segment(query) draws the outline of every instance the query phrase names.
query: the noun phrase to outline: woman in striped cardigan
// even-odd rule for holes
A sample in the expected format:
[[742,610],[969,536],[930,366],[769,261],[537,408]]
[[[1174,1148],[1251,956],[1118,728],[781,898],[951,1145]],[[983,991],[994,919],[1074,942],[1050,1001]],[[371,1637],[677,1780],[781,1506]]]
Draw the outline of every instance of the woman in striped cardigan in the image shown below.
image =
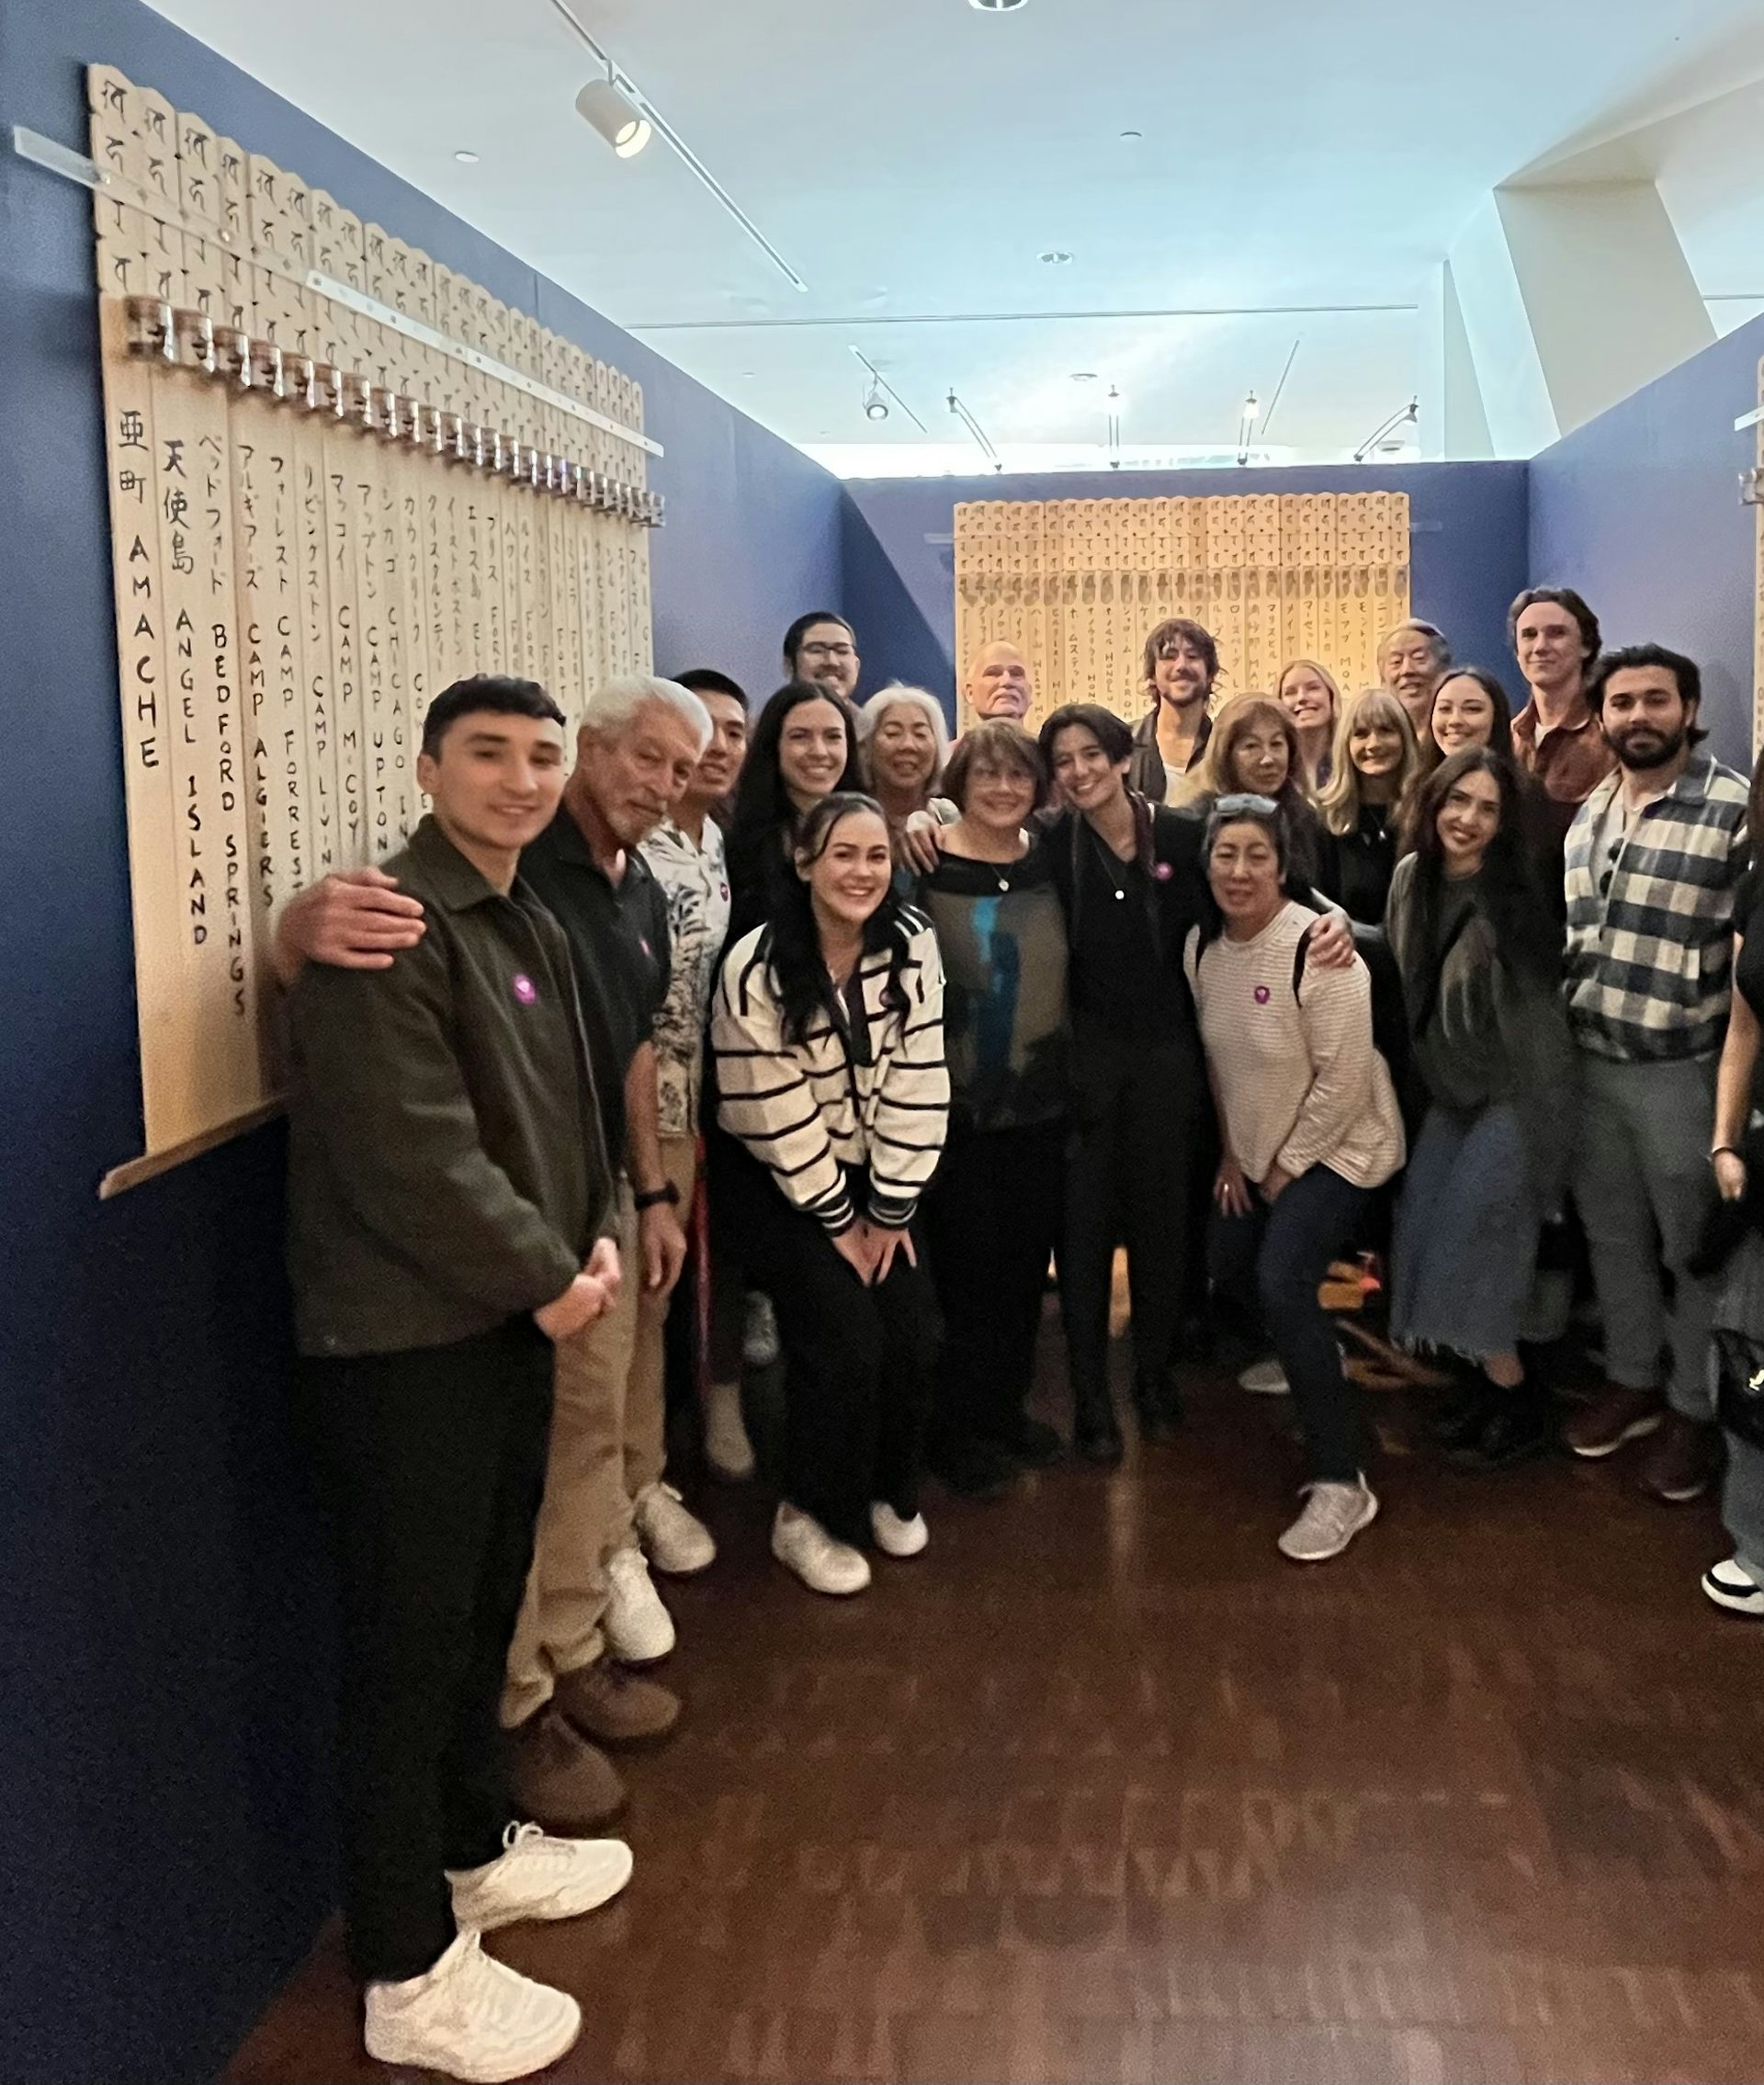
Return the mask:
[[794,884],[781,892],[769,920],[733,945],[724,965],[710,1021],[720,1129],[712,1150],[712,1202],[741,1238],[744,1266],[775,1301],[786,1365],[786,1470],[772,1536],[773,1553],[816,1592],[854,1594],[869,1583],[868,1538],[891,1556],[915,1555],[928,1540],[917,1497],[939,1330],[933,1288],[919,1264],[910,1225],[944,1146],[950,1096],[943,1037],[943,973],[931,924],[894,895],[888,831],[878,805],[857,793],[837,792],[808,810],[797,838]]

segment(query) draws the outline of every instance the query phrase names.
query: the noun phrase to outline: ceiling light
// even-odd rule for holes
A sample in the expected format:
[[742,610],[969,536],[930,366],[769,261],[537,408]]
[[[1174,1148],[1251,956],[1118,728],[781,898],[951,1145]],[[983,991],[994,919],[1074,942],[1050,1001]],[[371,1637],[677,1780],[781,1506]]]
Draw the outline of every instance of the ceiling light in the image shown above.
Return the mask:
[[864,399],[864,410],[866,417],[873,421],[878,422],[888,419],[889,408],[883,396],[878,383],[873,381]]
[[1071,263],[1073,256],[1069,251],[1054,249],[1049,249],[1039,254],[1038,258],[1043,265],[1062,266]]
[[463,164],[477,164],[481,156],[474,151],[462,149],[455,152],[454,156],[457,162]]
[[576,110],[613,148],[620,158],[629,158],[641,152],[652,138],[652,126],[608,78],[585,85],[576,98]]
[[1120,139],[1125,142],[1139,142],[1143,137],[1143,132],[1136,129],[1125,129],[1119,134]]
[[1080,383],[1089,383],[1097,380],[1097,372],[1090,370],[1078,370],[1071,372],[1070,380]]
[[1027,0],[969,0],[969,5],[978,11],[998,13],[1018,11],[1027,4]]

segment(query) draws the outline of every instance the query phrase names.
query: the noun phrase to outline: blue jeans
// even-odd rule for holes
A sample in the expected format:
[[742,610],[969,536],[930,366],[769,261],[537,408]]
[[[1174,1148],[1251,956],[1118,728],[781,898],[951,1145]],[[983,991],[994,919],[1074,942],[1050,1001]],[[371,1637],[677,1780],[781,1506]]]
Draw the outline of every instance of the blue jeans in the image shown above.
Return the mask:
[[1250,1213],[1233,1218],[1214,1207],[1209,1230],[1209,1265],[1216,1288],[1245,1309],[1257,1309],[1289,1383],[1305,1445],[1309,1474],[1315,1481],[1354,1481],[1364,1466],[1367,1439],[1358,1390],[1344,1376],[1333,1327],[1317,1295],[1330,1261],[1356,1241],[1373,1196],[1327,1167],[1317,1164],[1292,1182],[1271,1206],[1252,1185]]

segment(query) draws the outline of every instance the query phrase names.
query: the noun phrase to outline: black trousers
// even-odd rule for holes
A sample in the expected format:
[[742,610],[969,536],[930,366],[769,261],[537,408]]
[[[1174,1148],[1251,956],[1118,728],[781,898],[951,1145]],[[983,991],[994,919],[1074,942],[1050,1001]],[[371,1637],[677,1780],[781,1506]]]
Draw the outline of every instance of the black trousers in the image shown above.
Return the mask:
[[940,1169],[923,1204],[923,1229],[944,1327],[933,1429],[947,1440],[1008,1439],[1019,1425],[1032,1384],[1046,1275],[1058,1232],[1063,1204],[1066,1126],[1057,1122],[981,1131],[951,1129]]
[[1075,1120],[1069,1145],[1065,1229],[1058,1247],[1061,1296],[1074,1390],[1081,1397],[1105,1394],[1112,1261],[1117,1240],[1126,1245],[1136,1368],[1140,1375],[1154,1375],[1173,1362],[1188,1277],[1195,1169],[1208,1147],[1211,1102],[1199,1041],[1190,1034],[1158,1041],[1122,1037],[1079,1020],[1073,1037]]
[[[905,1518],[916,1514],[941,1326],[930,1275],[898,1252],[885,1282],[865,1287],[820,1222],[792,1206],[770,1173],[732,1139],[718,1132],[710,1152],[712,1205],[740,1241],[741,1265],[752,1285],[773,1298],[786,1365],[785,1499],[847,1543],[868,1546],[870,1502],[886,1502]],[[853,1178],[854,1201],[863,1207],[862,1178]]]
[[1291,1183],[1271,1206],[1253,1186],[1250,1214],[1238,1218],[1213,1211],[1207,1252],[1216,1286],[1249,1322],[1259,1314],[1286,1376],[1306,1445],[1308,1474],[1313,1480],[1352,1482],[1367,1463],[1369,1441],[1359,1390],[1345,1376],[1331,1319],[1317,1297],[1331,1260],[1355,1240],[1363,1223],[1373,1196],[1324,1165],[1315,1165]]
[[497,1856],[513,1808],[503,1773],[498,1708],[508,1650],[528,1572],[546,1465],[552,1398],[552,1346],[525,1317],[471,1339],[438,1348],[302,1363],[341,1571],[343,1648],[340,1739],[346,1941],[351,1968],[362,1980],[411,1978],[430,1968],[457,1935],[444,1869],[477,1866]]

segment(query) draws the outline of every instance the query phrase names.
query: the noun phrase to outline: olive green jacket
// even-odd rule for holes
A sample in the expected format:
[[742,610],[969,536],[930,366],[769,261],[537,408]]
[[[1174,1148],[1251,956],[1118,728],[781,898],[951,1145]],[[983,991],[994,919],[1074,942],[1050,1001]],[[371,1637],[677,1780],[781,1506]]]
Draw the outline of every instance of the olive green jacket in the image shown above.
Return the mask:
[[379,972],[309,964],[290,996],[288,1260],[300,1351],[328,1356],[406,1350],[458,1342],[549,1302],[566,1289],[609,1217],[612,1188],[567,943],[558,923],[520,881],[503,897],[426,816],[386,869],[424,907],[425,935]]

